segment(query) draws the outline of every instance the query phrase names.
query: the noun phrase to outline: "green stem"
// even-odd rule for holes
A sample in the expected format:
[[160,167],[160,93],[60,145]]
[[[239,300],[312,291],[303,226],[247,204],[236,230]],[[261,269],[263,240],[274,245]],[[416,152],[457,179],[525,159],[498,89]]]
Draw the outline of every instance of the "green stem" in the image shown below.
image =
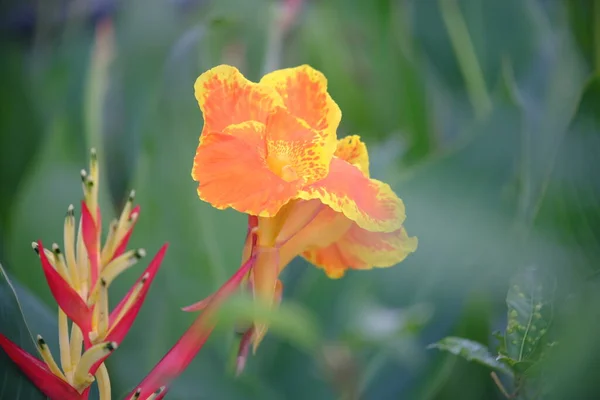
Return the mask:
[[369,360],[364,370],[362,378],[360,382],[359,391],[360,395],[363,395],[368,388],[370,384],[377,374],[383,367],[385,364],[385,362],[388,358],[388,351],[380,350]]
[[281,11],[281,5],[277,2],[272,5],[270,18],[271,22],[268,29],[267,46],[263,66],[262,75],[266,74],[278,68],[281,62],[281,56],[284,33],[280,23]]
[[595,73],[600,76],[600,0],[594,0],[593,7],[593,25],[594,33],[593,31],[594,55],[594,61]]
[[464,19],[458,5],[455,0],[439,0],[442,18],[446,27],[464,79],[467,87],[469,98],[475,112],[476,118],[480,120],[485,118],[492,109],[492,102],[486,87],[485,81]]
[[96,26],[95,40],[93,45],[87,79],[86,88],[86,95],[84,107],[85,134],[87,147],[94,147],[101,153],[103,122],[103,108],[109,82],[108,72],[113,56],[113,38],[112,22],[107,19],[99,22]]

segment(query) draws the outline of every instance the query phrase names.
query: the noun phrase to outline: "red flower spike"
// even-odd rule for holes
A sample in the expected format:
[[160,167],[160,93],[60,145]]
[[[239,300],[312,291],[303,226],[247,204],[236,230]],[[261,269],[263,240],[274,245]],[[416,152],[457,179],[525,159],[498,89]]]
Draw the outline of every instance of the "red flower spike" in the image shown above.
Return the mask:
[[41,241],[38,241],[38,252],[40,257],[43,270],[50,290],[57,303],[67,316],[79,326],[84,334],[84,339],[87,339],[87,334],[91,329],[91,310],[86,304],[80,296],[60,275],[52,266],[46,257],[43,246]]
[[90,262],[90,266],[91,274],[90,272],[91,283],[90,287],[95,287],[99,273],[99,255],[100,255],[98,247],[98,230],[91,213],[86,204],[85,201],[82,201],[82,231],[83,239],[88,255]]
[[[138,279],[124,298],[119,303],[111,313],[109,317],[109,331],[105,340],[121,343],[132,325],[144,301],[151,284],[160,267],[166,252],[168,248],[168,244],[164,244],[159,250],[142,275]],[[134,289],[144,278],[146,280],[136,299],[129,309],[118,322],[114,325],[116,319],[132,294]]]
[[82,400],[87,399],[87,393],[80,394],[70,385],[52,373],[48,368],[45,363],[28,353],[0,333],[0,345],[9,357],[21,370],[34,385],[46,396],[53,400]]
[[205,343],[214,328],[214,323],[209,322],[209,320],[218,307],[221,301],[228,297],[232,292],[236,290],[255,263],[256,256],[252,255],[250,259],[213,295],[213,299],[207,307],[204,313],[199,316],[177,342],[153,369],[127,398],[132,396],[137,388],[141,388],[140,398],[146,398],[162,386],[168,384],[176,377],[182,373]]
[[139,217],[140,210],[140,206],[138,204],[131,212],[129,217],[131,218],[132,215],[137,214],[138,216],[133,222],[130,228],[123,237],[120,242],[117,246],[111,261],[115,258],[123,254],[126,249],[129,240],[132,233],[134,227]]

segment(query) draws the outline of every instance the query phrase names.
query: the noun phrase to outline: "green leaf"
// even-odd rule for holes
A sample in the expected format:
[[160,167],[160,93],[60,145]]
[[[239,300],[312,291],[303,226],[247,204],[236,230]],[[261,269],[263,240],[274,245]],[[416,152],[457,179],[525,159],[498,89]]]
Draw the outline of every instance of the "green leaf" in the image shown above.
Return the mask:
[[508,308],[508,322],[505,337],[506,355],[516,362],[529,361],[538,361],[540,354],[540,346],[548,331],[552,322],[553,314],[553,300],[556,283],[549,276],[541,274],[539,270],[533,267],[529,267],[515,276],[507,295],[506,301]]
[[[22,307],[17,297],[16,290],[2,266],[0,264],[0,321],[1,333],[21,347],[35,356],[37,351],[29,328],[24,318]],[[0,398],[17,400],[22,399],[29,399],[33,400],[46,398],[20,371],[16,364],[0,349]]]
[[447,337],[439,341],[428,346],[428,348],[436,348],[443,351],[446,351],[459,356],[469,361],[473,361],[497,371],[512,376],[513,374],[512,369],[503,362],[498,360],[489,352],[488,348],[480,343],[467,339],[456,337]]

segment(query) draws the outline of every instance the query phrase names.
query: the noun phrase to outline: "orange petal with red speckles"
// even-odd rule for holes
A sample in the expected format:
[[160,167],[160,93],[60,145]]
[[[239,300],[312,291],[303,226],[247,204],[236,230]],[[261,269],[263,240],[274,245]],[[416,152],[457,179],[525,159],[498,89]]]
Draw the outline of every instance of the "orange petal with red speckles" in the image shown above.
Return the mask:
[[405,259],[411,253],[417,250],[418,242],[417,237],[409,237],[403,226],[396,231],[387,233],[379,232],[370,232],[361,228],[355,224],[337,241],[324,248],[318,248],[314,247],[304,252],[303,257],[313,264],[324,269],[330,278],[341,278],[347,269],[370,269],[376,267],[389,267],[397,264]]
[[269,169],[265,160],[264,137],[264,125],[254,122],[249,122],[227,128],[223,134],[215,133],[206,136],[198,147],[194,161],[192,176],[199,184],[197,192],[200,198],[219,209],[232,208],[240,212],[267,217],[275,215],[283,205],[289,201],[297,192],[296,184],[287,182]]
[[322,73],[307,65],[278,70],[265,75],[261,80],[259,84],[275,88],[282,98],[285,106],[291,114],[305,121],[312,129],[321,132],[323,136],[335,142],[336,131],[341,119],[341,110],[327,92],[327,80]]
[[230,125],[250,121],[265,122],[268,115],[274,107],[282,105],[282,100],[275,90],[267,86],[254,83],[246,79],[237,68],[226,65],[221,65],[207,71],[199,76],[194,85],[195,96],[204,116],[204,124],[203,133],[220,132]]
[[299,180],[304,184],[309,184],[325,178],[328,173],[331,160],[336,149],[335,132],[333,134],[333,140],[329,137],[325,137],[302,120],[292,115],[284,109],[279,109],[268,117],[266,128],[266,142],[267,162],[270,169],[286,181],[294,181]]
[[355,222],[364,229],[375,232],[390,232],[400,229],[405,218],[405,210],[402,200],[398,198],[389,185],[374,179],[370,179],[364,175],[360,169],[339,158],[334,157],[330,166],[330,172],[326,178],[302,189],[297,197],[304,200],[318,199],[335,211],[343,213],[349,219]]

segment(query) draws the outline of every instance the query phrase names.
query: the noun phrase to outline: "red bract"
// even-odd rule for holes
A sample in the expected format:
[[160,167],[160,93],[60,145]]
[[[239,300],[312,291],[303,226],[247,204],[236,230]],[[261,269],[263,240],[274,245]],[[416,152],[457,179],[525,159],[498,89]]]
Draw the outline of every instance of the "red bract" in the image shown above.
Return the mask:
[[[169,244],[165,244],[161,248],[142,275],[138,279],[126,295],[110,314],[109,319],[110,326],[107,336],[107,340],[121,342],[133,323],[145,299],[151,284],[159,269]],[[142,288],[138,291],[134,290],[138,287]],[[129,306],[126,305],[131,302],[133,303]]]
[[131,227],[128,229],[118,245],[111,260],[111,261],[115,258],[121,255],[125,250],[134,228],[137,221],[137,217],[139,216],[140,210],[140,206],[138,205],[130,212],[129,218],[132,222]]
[[166,387],[175,378],[183,372],[205,343],[214,328],[214,322],[213,317],[220,304],[238,288],[255,263],[256,258],[253,254],[246,263],[214,294],[201,315],[197,318],[177,342],[159,362],[147,376],[127,398],[137,395],[141,398],[149,396],[161,387]]
[[84,397],[79,393],[69,384],[51,372],[46,364],[31,355],[10,340],[5,335],[0,334],[0,345],[6,353],[11,359],[42,393],[51,399],[76,400],[87,398],[87,395]]
[[[81,203],[82,217],[81,215],[83,240],[86,248],[90,264],[90,287],[93,287],[96,283],[98,279],[99,269],[99,252],[98,248],[99,240],[99,229],[100,224],[96,224],[92,215],[85,201],[82,201]],[[100,215],[99,209],[97,215]]]
[[47,256],[41,241],[37,241],[36,251],[40,256],[42,266],[47,282],[52,294],[60,308],[64,311],[67,316],[78,325],[83,332],[89,332],[91,328],[91,310],[86,304],[81,297],[72,287],[57,271],[50,263]]

